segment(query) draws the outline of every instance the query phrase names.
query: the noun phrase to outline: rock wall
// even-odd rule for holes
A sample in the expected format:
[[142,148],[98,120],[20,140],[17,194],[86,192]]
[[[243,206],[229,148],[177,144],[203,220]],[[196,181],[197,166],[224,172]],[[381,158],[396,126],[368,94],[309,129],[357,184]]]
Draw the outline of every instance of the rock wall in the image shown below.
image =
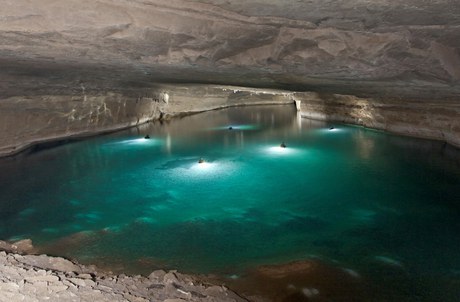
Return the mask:
[[133,90],[120,92],[87,92],[82,85],[81,95],[45,95],[22,97],[16,96],[0,100],[0,156],[14,154],[34,144],[65,139],[91,135],[125,128],[141,124],[156,119],[167,118],[179,115],[233,106],[264,104],[284,104],[293,102],[292,93],[270,90],[252,89],[223,86],[191,85],[158,85],[154,88]]
[[291,1],[287,4],[285,0],[71,0],[3,0],[0,15],[0,87],[4,95],[21,95],[35,92],[43,87],[66,88],[83,81],[101,86],[100,80],[105,79],[110,87],[126,87],[150,84],[154,82],[185,82],[280,88],[305,91],[330,91],[343,94],[364,95],[412,96],[422,98],[458,96],[460,92],[460,4],[455,0],[407,1],[323,0]]
[[[272,97],[240,92],[227,95],[223,89],[186,87],[177,83],[197,83],[258,87],[318,92],[318,99],[330,102],[324,104],[305,94],[311,105],[307,111],[317,118],[333,118],[405,134],[446,140],[458,145],[458,106],[460,91],[460,2],[451,0],[420,1],[310,0],[294,1],[272,0],[54,0],[3,0],[0,16],[0,155],[11,154],[35,142],[116,129],[138,124],[153,118],[165,117],[183,112],[196,112],[229,105],[243,104],[255,97],[261,102],[272,102]],[[163,90],[157,83],[176,83],[168,103],[160,101]],[[367,99],[351,97],[326,97],[327,93],[354,95]]]
[[383,130],[399,134],[445,141],[460,148],[460,104],[455,100],[438,100],[430,101],[426,100],[362,98],[346,95],[318,93],[296,93],[295,98],[301,101],[301,113],[303,117],[314,119],[340,122],[360,125],[371,128]]
[[0,138],[0,155],[7,155],[16,153],[36,143],[52,141],[65,138],[90,135],[137,125],[159,117],[161,104],[148,97],[128,98],[118,94],[108,93],[104,95],[64,96],[47,95],[32,97],[12,97],[0,101],[0,130],[2,134]]

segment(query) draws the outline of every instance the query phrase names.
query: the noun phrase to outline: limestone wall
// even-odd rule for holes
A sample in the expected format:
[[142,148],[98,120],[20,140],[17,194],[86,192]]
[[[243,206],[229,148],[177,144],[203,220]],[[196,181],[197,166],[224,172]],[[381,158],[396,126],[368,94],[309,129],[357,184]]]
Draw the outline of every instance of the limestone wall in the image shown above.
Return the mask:
[[50,96],[46,95],[33,97],[12,97],[0,101],[0,155],[6,155],[18,152],[35,143],[50,141],[66,137],[81,136],[129,127],[149,120],[159,116],[160,105],[151,98],[142,97],[136,98],[128,98],[118,94],[107,94],[101,95],[69,96]]
[[[169,82],[174,81],[278,88],[317,91],[369,96],[384,93],[394,96],[454,96],[460,94],[460,3],[454,0],[407,0],[403,1],[325,0],[293,1],[277,0],[99,0],[40,0],[3,0],[0,12],[0,86],[2,93],[12,95],[22,90],[35,91],[38,84],[49,81],[67,86],[70,81],[94,82],[102,78],[116,86],[128,87],[133,83]],[[22,76],[18,82],[16,75]]]
[[0,100],[0,156],[11,155],[37,143],[60,140],[72,137],[86,136],[134,126],[152,120],[231,106],[244,105],[292,103],[292,94],[286,92],[223,86],[189,85],[160,85],[150,89],[143,89],[118,92],[105,92],[101,91],[87,92],[83,89],[81,94],[69,95],[43,95],[22,97],[16,96]]
[[313,93],[296,93],[295,98],[301,101],[301,113],[303,117],[321,120],[335,121],[360,125],[404,135],[440,140],[445,141],[460,148],[460,104],[454,100],[435,100],[431,101],[411,100],[364,98],[344,95]]

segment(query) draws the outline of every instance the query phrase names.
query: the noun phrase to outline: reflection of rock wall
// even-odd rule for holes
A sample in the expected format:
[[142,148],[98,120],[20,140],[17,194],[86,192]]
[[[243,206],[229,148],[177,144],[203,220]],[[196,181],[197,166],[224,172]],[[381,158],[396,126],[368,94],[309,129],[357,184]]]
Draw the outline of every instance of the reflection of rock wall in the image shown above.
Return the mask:
[[57,140],[69,137],[82,136],[125,128],[143,123],[154,119],[165,118],[186,113],[197,112],[237,105],[282,103],[292,102],[291,93],[272,92],[252,89],[191,85],[174,86],[168,85],[148,90],[132,91],[124,93],[86,93],[84,88],[80,96],[50,95],[45,95],[25,97],[12,97],[0,100],[0,156],[15,153],[35,143]]
[[443,100],[429,101],[385,99],[367,99],[350,96],[331,94],[307,93],[297,93],[294,98],[302,100],[301,110],[302,116],[314,119],[334,121],[362,125],[368,127],[411,136],[441,140],[445,141],[454,145],[460,147],[460,104],[455,101]]

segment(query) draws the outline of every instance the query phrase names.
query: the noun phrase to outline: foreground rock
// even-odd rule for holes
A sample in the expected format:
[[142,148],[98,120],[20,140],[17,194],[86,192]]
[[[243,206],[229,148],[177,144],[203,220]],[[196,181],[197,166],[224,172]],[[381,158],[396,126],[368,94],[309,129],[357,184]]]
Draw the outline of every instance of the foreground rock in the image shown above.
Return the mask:
[[137,276],[114,275],[97,271],[94,267],[80,265],[65,259],[43,255],[22,255],[1,251],[0,256],[0,302],[23,301],[58,301],[62,302],[71,301],[162,301],[172,302],[189,301],[247,301],[223,286],[204,284],[192,277],[175,272],[155,271],[149,277]]

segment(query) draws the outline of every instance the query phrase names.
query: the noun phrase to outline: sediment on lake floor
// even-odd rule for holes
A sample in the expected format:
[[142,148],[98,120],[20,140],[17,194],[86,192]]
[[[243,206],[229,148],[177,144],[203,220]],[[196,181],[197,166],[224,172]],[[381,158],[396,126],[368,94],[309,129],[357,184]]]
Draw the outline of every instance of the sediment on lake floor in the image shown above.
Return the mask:
[[7,301],[58,301],[62,302],[73,301],[129,301],[133,302],[152,301],[178,302],[183,301],[224,301],[232,302],[247,301],[224,286],[211,284],[193,276],[183,274],[173,271],[156,270],[147,277],[138,275],[134,276],[129,276],[122,274],[117,275],[107,271],[102,271],[93,266],[86,266],[63,258],[44,255],[30,255],[21,253],[34,251],[30,240],[23,240],[17,243],[12,244],[0,241],[0,302]]

